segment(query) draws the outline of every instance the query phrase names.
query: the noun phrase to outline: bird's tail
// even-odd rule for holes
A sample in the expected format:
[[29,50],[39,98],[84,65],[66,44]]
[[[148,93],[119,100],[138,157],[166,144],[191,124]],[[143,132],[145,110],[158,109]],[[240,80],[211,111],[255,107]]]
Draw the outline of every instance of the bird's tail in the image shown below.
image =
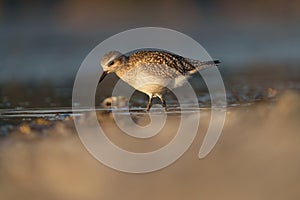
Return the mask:
[[201,63],[204,65],[208,65],[211,66],[209,65],[218,66],[221,62],[219,60],[215,60],[211,61],[206,61]]
[[189,70],[189,74],[192,74],[198,71],[206,69],[214,66],[218,66],[221,62],[219,60],[207,61],[201,61],[190,59],[188,59],[188,62],[192,64],[192,65],[196,68],[190,71]]

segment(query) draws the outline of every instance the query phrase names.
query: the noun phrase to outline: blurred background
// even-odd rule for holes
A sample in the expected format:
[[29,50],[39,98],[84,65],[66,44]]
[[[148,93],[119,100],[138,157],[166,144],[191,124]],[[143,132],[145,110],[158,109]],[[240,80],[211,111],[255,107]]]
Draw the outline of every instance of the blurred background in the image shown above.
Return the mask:
[[[226,85],[228,79],[235,76],[236,72],[246,73],[245,68],[260,70],[254,72],[255,76],[272,77],[279,79],[298,79],[299,70],[300,34],[300,1],[294,0],[284,1],[280,0],[272,1],[266,0],[244,1],[229,0],[173,1],[169,0],[155,1],[113,0],[109,1],[50,0],[34,1],[0,0],[0,92],[1,96],[0,103],[1,108],[49,106],[70,106],[70,100],[73,81],[81,63],[87,54],[98,44],[107,38],[122,31],[133,28],[147,26],[153,26],[170,28],[185,33],[203,45],[213,58],[221,59],[222,63],[221,71]],[[39,100],[31,99],[33,92]]]
[[[159,0],[144,1],[130,0],[92,1],[68,0],[0,0],[0,199],[7,199],[120,199],[202,199],[279,199],[300,199],[300,156],[300,129],[299,125],[300,113],[300,55],[300,0],[254,0],[250,1],[228,0]],[[73,84],[77,71],[86,55],[97,45],[108,37],[128,29],[148,26],[163,27],[173,29],[186,34],[200,43],[209,53],[211,57],[222,61],[219,69],[225,84],[229,106],[227,110],[225,126],[219,141],[209,156],[202,160],[198,159],[197,155],[210,120],[210,109],[203,109],[197,137],[189,150],[175,163],[165,169],[152,173],[137,175],[122,173],[111,169],[96,161],[86,150],[79,139],[73,122],[70,108]],[[161,133],[147,141],[130,138],[120,131],[114,123],[110,113],[105,112],[97,115],[102,127],[107,129],[109,139],[126,149],[143,151],[156,149],[167,144],[174,135],[179,122],[178,116],[174,115],[168,116],[168,123]],[[205,107],[209,107],[210,97],[205,91],[198,101]],[[107,92],[117,80],[115,76],[109,76],[105,81]],[[108,92],[95,97],[98,103],[110,96]],[[83,115],[83,122],[88,122],[89,116]],[[138,102],[141,106],[145,105],[146,99],[144,95],[144,102]],[[38,109],[30,112],[30,108]],[[196,80],[196,87],[200,83]]]

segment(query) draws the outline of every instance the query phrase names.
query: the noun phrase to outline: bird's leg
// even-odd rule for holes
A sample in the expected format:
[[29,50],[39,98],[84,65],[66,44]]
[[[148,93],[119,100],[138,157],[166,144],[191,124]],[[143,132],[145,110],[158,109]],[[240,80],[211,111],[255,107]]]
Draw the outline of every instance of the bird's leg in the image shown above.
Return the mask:
[[153,94],[149,95],[149,100],[146,110],[147,112],[151,110],[150,109],[152,105],[152,103],[153,95],[151,95]]
[[157,95],[161,101],[163,107],[166,112],[167,110],[167,108],[166,103],[162,95]]

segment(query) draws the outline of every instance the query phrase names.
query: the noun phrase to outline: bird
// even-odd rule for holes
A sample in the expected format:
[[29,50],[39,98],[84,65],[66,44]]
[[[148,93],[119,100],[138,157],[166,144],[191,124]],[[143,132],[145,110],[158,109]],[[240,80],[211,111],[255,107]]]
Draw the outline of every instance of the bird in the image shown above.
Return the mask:
[[206,69],[213,66],[217,66],[220,62],[219,60],[205,61],[201,61],[188,58],[163,50],[148,50],[141,49],[125,54],[118,51],[110,51],[104,54],[101,60],[101,65],[103,69],[103,72],[98,83],[99,85],[109,73],[115,73],[118,77],[137,90],[149,96],[149,100],[146,108],[146,112],[150,111],[152,104],[153,97],[158,97],[165,111],[167,111],[167,107],[164,95],[169,87],[171,89],[181,86],[189,78],[198,71]]

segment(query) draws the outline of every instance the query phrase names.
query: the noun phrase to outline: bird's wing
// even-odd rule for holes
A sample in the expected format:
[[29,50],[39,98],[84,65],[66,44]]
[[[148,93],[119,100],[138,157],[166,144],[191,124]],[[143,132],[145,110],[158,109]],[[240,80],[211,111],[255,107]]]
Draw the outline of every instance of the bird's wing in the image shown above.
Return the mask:
[[156,68],[161,68],[163,72],[164,71],[175,70],[182,75],[185,75],[189,73],[187,72],[196,68],[191,64],[185,60],[185,58],[178,55],[167,52],[157,51],[141,51],[135,53],[130,56],[130,60],[136,64],[134,65],[143,64],[147,64],[150,68],[150,66],[154,66],[161,65],[158,67],[153,67]]
[[170,71],[174,71],[171,76],[174,78],[174,74],[178,75],[179,74],[184,75],[182,76],[190,75],[196,72],[210,67],[215,66],[221,62],[217,61],[201,61],[183,57],[172,53],[159,51],[140,51],[135,53],[130,56],[130,60],[136,65],[145,66],[144,68],[151,72],[152,74],[156,73],[151,68],[156,69],[158,75],[169,75]]

